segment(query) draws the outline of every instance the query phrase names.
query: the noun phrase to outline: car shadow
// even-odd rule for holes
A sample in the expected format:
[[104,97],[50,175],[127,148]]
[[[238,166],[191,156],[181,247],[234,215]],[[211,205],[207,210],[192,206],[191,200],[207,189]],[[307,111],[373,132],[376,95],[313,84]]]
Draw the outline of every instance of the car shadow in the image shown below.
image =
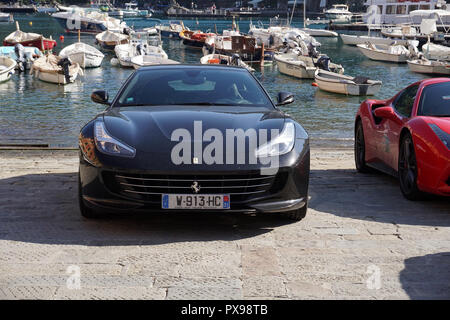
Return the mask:
[[431,195],[420,201],[410,201],[404,198],[400,190],[398,180],[391,176],[380,173],[362,174],[353,169],[335,169],[331,170],[311,170],[310,179],[310,195],[309,208],[342,217],[371,221],[411,225],[450,226],[450,199]]
[[399,277],[403,290],[408,294],[411,299],[450,299],[450,252],[441,252],[443,253],[430,254],[423,256],[409,258],[404,261],[405,267],[400,273]]
[[269,232],[275,228],[293,221],[276,214],[256,215],[232,214],[208,212],[202,213],[179,214],[175,213],[137,213],[115,214],[99,219],[91,220],[80,217],[77,194],[77,173],[73,173],[55,173],[22,175],[0,180],[0,239],[35,243],[52,244],[73,244],[103,246],[118,245],[152,245],[177,242],[210,241],[231,241],[259,236]]

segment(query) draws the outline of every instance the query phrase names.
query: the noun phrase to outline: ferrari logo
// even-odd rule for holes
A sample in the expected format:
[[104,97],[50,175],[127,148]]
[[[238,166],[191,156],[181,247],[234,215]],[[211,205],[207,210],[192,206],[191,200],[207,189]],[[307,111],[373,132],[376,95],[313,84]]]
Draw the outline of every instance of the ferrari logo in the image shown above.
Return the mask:
[[200,190],[200,186],[197,181],[194,181],[191,187],[191,189],[195,192],[193,193],[198,193]]

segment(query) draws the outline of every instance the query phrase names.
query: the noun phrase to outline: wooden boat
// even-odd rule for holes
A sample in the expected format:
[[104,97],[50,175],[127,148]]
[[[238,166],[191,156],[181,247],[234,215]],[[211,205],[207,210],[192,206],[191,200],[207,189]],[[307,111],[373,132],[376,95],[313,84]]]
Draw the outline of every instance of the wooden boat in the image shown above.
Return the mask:
[[264,60],[272,63],[275,50],[271,49],[263,49],[262,46],[258,45],[255,37],[244,35],[237,33],[226,33],[224,30],[224,35],[218,36],[216,35],[207,37],[204,44],[203,50],[203,54],[206,55],[214,53],[232,56],[234,54],[238,54],[242,61],[248,62],[260,62],[263,54],[264,56]]
[[406,45],[408,44],[408,40],[398,40],[400,39],[394,40],[394,39],[378,37],[362,35],[353,35],[342,34],[338,35],[340,36],[344,44],[348,45],[352,45],[355,46],[359,44],[365,44],[369,42],[375,45],[390,45],[395,44]]
[[10,34],[4,39],[3,44],[5,46],[14,46],[19,43],[26,47],[37,47],[40,51],[52,50],[57,44],[55,40],[45,38],[43,35],[35,33],[27,33],[20,30],[18,22],[16,20],[16,31]]
[[236,66],[244,68],[250,71],[251,72],[256,71],[240,59],[239,55],[229,56],[230,55],[216,54],[209,54],[204,56],[200,59],[200,64],[218,64],[223,65]]
[[125,44],[129,43],[129,37],[128,35],[110,31],[109,32],[108,30],[103,32],[96,35],[96,42],[99,46],[105,50],[113,51],[116,45]]
[[179,35],[182,40],[184,45],[190,47],[201,49],[204,46],[206,38],[210,36],[214,36],[216,34],[212,33],[204,33],[200,31],[196,31],[184,30],[179,33]]
[[438,45],[433,43],[428,42],[422,46],[422,52],[427,59],[435,60],[439,60],[450,61],[450,48],[442,45]]
[[63,85],[74,82],[79,75],[83,75],[83,71],[78,63],[71,63],[71,65],[67,64],[67,68],[61,66],[61,62],[70,63],[69,59],[50,54],[39,58],[35,60],[31,69],[29,72],[42,81]]
[[[318,68],[317,63],[319,59],[306,56],[299,55],[293,52],[288,53],[280,54],[275,55],[275,60],[277,63],[278,69],[280,73],[303,79],[314,79],[315,73]],[[329,63],[329,68],[331,72],[342,74],[344,73],[344,69],[341,65],[333,63]]]
[[410,56],[410,52],[407,48],[402,45],[376,45],[370,43],[366,44],[358,44],[357,46],[362,53],[367,57],[372,60],[389,62],[402,63],[406,63]]
[[4,82],[10,79],[13,74],[17,64],[16,61],[8,57],[4,56],[0,56],[0,82]]
[[407,62],[410,69],[412,71],[417,73],[428,74],[450,75],[450,64],[449,62],[439,61],[432,61],[425,59],[418,59],[416,60],[408,60]]
[[330,92],[349,95],[355,95],[359,96],[374,95],[380,90],[382,83],[381,81],[371,80],[365,77],[354,77],[343,75],[319,69],[315,73],[315,81],[319,89]]
[[139,55],[131,58],[131,63],[134,69],[138,69],[141,67],[163,64],[179,64],[179,62],[174,60],[168,59],[166,59],[152,55]]
[[81,42],[77,42],[64,48],[60,51],[59,56],[62,58],[68,57],[71,61],[79,64],[82,68],[86,68],[99,67],[105,55],[95,48],[86,44]]

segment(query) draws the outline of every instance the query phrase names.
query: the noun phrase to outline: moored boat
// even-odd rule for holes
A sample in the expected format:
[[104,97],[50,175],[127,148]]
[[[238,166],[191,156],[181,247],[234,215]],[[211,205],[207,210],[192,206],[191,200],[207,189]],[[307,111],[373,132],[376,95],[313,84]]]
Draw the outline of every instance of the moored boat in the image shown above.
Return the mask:
[[315,75],[316,70],[320,68],[326,68],[330,71],[335,73],[342,74],[344,73],[344,69],[341,65],[329,62],[329,58],[324,56],[316,58],[300,55],[294,52],[288,52],[290,53],[278,54],[274,56],[275,60],[277,63],[278,69],[280,73],[292,76],[297,78],[304,79],[313,79]]
[[129,36],[125,34],[114,32],[108,30],[96,35],[96,42],[102,49],[113,51],[116,45],[125,44],[129,43]]
[[161,37],[175,39],[180,39],[180,33],[184,30],[189,30],[189,29],[185,27],[183,22],[181,21],[169,21],[169,23],[155,26],[156,30],[160,31]]
[[315,73],[315,82],[320,90],[341,94],[361,96],[372,95],[377,93],[381,89],[382,82],[377,80],[372,80],[368,78],[364,77],[353,77],[349,76],[318,69]]
[[439,60],[450,61],[450,48],[442,45],[438,45],[430,42],[428,42],[422,46],[422,52],[427,59],[434,60]]
[[200,59],[200,63],[203,64],[217,64],[224,65],[241,67],[246,69],[252,72],[255,71],[254,69],[241,60],[240,55],[236,54],[232,56],[220,54],[209,54],[204,56]]
[[411,54],[409,50],[405,46],[401,45],[376,45],[369,43],[365,44],[358,44],[357,46],[361,52],[368,58],[372,60],[382,61],[387,62],[401,63],[405,63],[409,59]]
[[213,33],[205,33],[200,31],[196,31],[184,30],[179,33],[179,35],[182,40],[184,45],[189,47],[201,49],[204,46],[206,38],[212,36],[217,35]]
[[121,32],[128,28],[127,24],[118,19],[108,16],[108,14],[96,11],[89,11],[80,9],[76,9],[72,11],[60,12],[51,15],[68,33],[76,33],[79,31],[82,33],[96,34],[107,30],[117,32]]
[[0,56],[0,83],[9,80],[14,73],[14,69],[15,69],[17,64],[16,61],[8,57],[4,56]]
[[133,57],[143,55],[153,56],[160,59],[168,59],[168,55],[166,53],[162,48],[161,43],[159,37],[149,37],[147,38],[145,33],[141,34],[139,33],[134,34],[141,37],[132,40],[126,44],[117,45],[114,50],[119,62],[122,67],[133,67],[131,60]]
[[27,33],[20,30],[18,22],[16,20],[16,31],[10,34],[4,39],[3,44],[5,46],[14,46],[19,43],[25,47],[36,47],[42,51],[51,50],[58,44],[53,39],[49,38],[49,39],[40,34],[34,33]]
[[63,85],[74,82],[79,75],[83,75],[83,71],[78,63],[73,63],[67,58],[62,58],[55,55],[51,54],[39,58],[35,60],[31,69],[29,72],[42,81]]
[[86,68],[99,67],[101,64],[104,57],[104,54],[95,48],[91,46],[81,42],[77,42],[64,48],[60,51],[59,56],[63,58],[68,57],[71,61],[79,64],[82,68]]
[[131,58],[131,63],[134,69],[138,69],[141,67],[163,64],[179,64],[179,62],[174,60],[164,58],[153,55],[139,55]]
[[425,59],[419,59],[415,60],[408,60],[407,62],[409,67],[411,71],[418,73],[427,74],[450,75],[450,63],[442,61],[432,61]]
[[378,37],[365,35],[355,35],[342,34],[338,35],[340,36],[344,44],[348,45],[352,45],[355,46],[359,44],[365,44],[369,42],[375,45],[391,45],[393,44],[406,45],[408,44],[408,40],[404,40],[398,39],[394,40],[389,38]]

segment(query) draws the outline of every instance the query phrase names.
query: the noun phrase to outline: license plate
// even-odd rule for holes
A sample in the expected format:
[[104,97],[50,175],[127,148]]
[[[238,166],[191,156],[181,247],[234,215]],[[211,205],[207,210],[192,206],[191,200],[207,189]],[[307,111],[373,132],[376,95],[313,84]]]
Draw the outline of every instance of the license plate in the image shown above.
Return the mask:
[[230,195],[205,194],[197,195],[198,194],[162,194],[162,208],[165,209],[230,209]]

